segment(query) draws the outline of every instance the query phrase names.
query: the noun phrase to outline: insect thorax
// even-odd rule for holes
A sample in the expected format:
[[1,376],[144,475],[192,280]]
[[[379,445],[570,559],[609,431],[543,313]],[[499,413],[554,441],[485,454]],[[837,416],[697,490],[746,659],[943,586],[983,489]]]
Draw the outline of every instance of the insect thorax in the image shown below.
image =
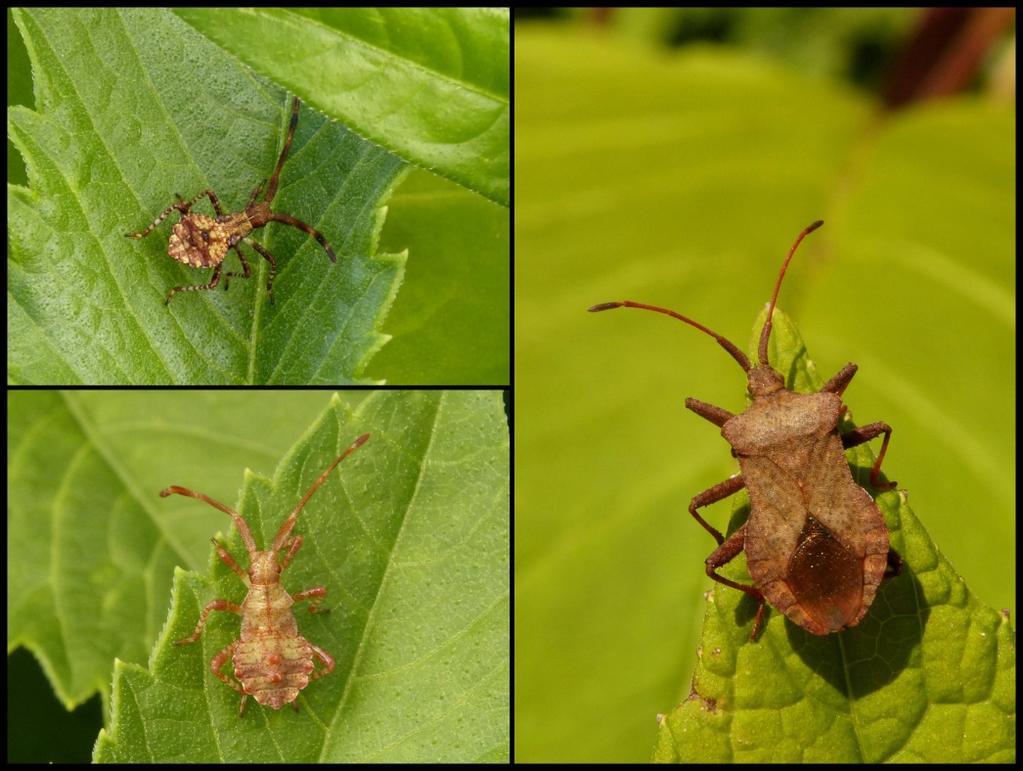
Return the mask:
[[722,427],[722,435],[739,455],[754,455],[768,453],[780,446],[790,447],[795,441],[826,435],[835,428],[841,413],[841,399],[834,394],[826,393],[801,394],[787,391],[780,391],[772,395],[755,400],[746,411],[730,418]]

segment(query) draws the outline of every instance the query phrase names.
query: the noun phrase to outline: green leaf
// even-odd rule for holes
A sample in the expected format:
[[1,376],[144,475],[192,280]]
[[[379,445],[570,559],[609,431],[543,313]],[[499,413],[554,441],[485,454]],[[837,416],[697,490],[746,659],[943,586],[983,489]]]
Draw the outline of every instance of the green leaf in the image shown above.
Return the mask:
[[[227,211],[243,208],[253,187],[273,170],[287,126],[291,98],[282,88],[257,78],[232,55],[165,10],[19,10],[13,15],[32,55],[37,111],[15,106],[10,112],[10,136],[26,160],[31,187],[9,187],[9,235],[8,378],[15,383],[350,383],[405,377],[436,361],[429,382],[453,382],[451,372],[474,384],[507,374],[507,338],[496,323],[462,324],[478,305],[507,309],[507,216],[502,227],[483,198],[461,206],[459,221],[440,197],[422,202],[426,216],[399,230],[415,238],[390,239],[394,253],[381,253],[378,246],[388,198],[405,174],[402,160],[371,142],[317,111],[324,101],[306,82],[294,86],[305,102],[274,207],[306,221],[325,234],[340,258],[334,266],[317,243],[293,228],[275,222],[252,234],[276,255],[279,268],[271,307],[263,290],[268,264],[243,245],[257,274],[250,280],[232,280],[231,289],[178,295],[168,307],[162,299],[170,287],[208,282],[211,272],[188,269],[165,255],[174,215],[141,241],[126,240],[124,233],[141,229],[174,201],[175,192],[190,197],[207,188],[214,189]],[[403,312],[402,344],[420,358],[408,364],[396,358],[368,373],[369,361],[387,340],[383,321],[401,283],[408,245],[424,238],[464,271],[475,270],[476,294],[468,295],[442,271],[417,270],[416,295],[425,295],[419,278],[429,274],[428,290],[454,311],[434,316],[436,322],[457,324],[447,329],[411,322],[414,307]],[[468,248],[462,233],[438,232],[438,223],[486,236]],[[102,74],[112,71],[123,74],[113,97]],[[238,258],[231,252],[225,269],[238,271]],[[360,99],[374,101],[374,94],[363,89]],[[196,211],[213,213],[205,199]]]
[[[424,391],[337,395],[324,412],[322,393],[19,392],[10,399],[9,479],[8,647],[32,648],[66,704],[80,703],[98,688],[106,699],[115,658],[110,720],[96,747],[96,759],[375,760],[499,760],[508,756],[508,439],[503,407],[497,393]],[[240,601],[244,589],[236,576],[212,557],[209,536],[232,529],[228,517],[193,498],[157,496],[169,483],[191,487],[242,511],[262,545],[339,450],[364,431],[372,437],[320,487],[301,514],[296,532],[306,539],[283,582],[291,592],[325,584],[330,614],[298,614],[301,632],[334,656],[338,666],[299,695],[300,712],[269,710],[251,702],[240,721],[237,694],[208,673],[208,659],[238,634],[238,620],[230,614],[213,614],[199,642],[182,648],[169,643],[190,633],[202,605],[218,596]],[[273,476],[243,472],[246,457],[271,471],[283,453]],[[235,533],[226,544],[240,560],[244,554]],[[174,565],[206,566],[201,575],[173,569]]]
[[315,105],[405,160],[454,181],[506,207],[509,203],[510,94],[509,15],[508,8],[419,8],[213,9],[191,8],[178,11],[179,15],[221,46],[275,82],[316,94]]
[[[702,46],[656,55],[600,37],[522,25],[516,29],[516,758],[522,761],[641,762],[650,758],[655,719],[687,696],[710,582],[702,565],[715,543],[685,511],[692,496],[735,473],[737,467],[717,429],[684,408],[687,395],[736,411],[744,406],[745,379],[736,364],[707,335],[655,314],[627,311],[587,314],[593,303],[629,299],[674,308],[742,345],[797,232],[817,218],[827,223],[800,247],[781,293],[781,306],[799,322],[824,377],[853,360],[861,369],[843,398],[861,423],[884,420],[895,428],[884,466],[904,490],[941,551],[989,608],[1013,608],[1015,592],[1014,294],[1015,242],[1014,110],[978,97],[951,100],[884,115],[863,95],[774,66],[762,57]],[[707,520],[722,528],[729,514],[725,505],[711,508]],[[550,683],[559,683],[563,698],[550,699]]]
[[[12,227],[9,279],[9,378],[16,382],[160,383],[357,382],[370,356],[385,340],[377,329],[400,283],[403,257],[374,254],[385,199],[400,177],[402,162],[309,109],[303,109],[274,207],[316,226],[331,241],[340,261],[333,265],[316,242],[293,228],[274,224],[253,235],[278,256],[279,271],[274,288],[276,306],[268,306],[264,287],[268,263],[258,257],[253,279],[233,281],[233,292],[211,291],[179,296],[167,307],[161,298],[171,287],[207,282],[208,274],[178,264],[165,255],[171,226],[167,222],[140,242],[123,237],[146,226],[181,193],[188,198],[207,188],[214,189],[227,211],[242,210],[251,190],[272,171],[286,132],[290,101],[284,90],[253,79],[248,71],[171,14],[151,11],[58,12],[34,9],[15,16],[32,52],[38,112],[16,107],[10,113],[11,135],[26,159],[32,190],[16,189],[9,198]],[[116,67],[124,84],[113,105],[100,73]],[[241,268],[235,255],[227,256],[228,270]]]
[[[324,409],[324,394],[311,392],[277,393],[271,401],[262,393],[211,392],[86,392],[22,391],[9,393],[8,538],[8,645],[25,645],[35,653],[61,701],[71,709],[108,686],[112,656],[143,662],[164,619],[174,564],[201,565],[209,551],[210,522],[204,517],[169,518],[155,494],[168,484],[167,474],[181,474],[212,495],[231,501],[236,495],[238,469],[257,462],[270,466],[292,443],[303,427]],[[205,431],[213,416],[215,430]]]
[[[908,504],[909,493],[902,489],[873,495],[884,516],[893,547],[902,559],[901,575],[884,580],[868,614],[858,626],[837,634],[815,637],[771,609],[758,641],[749,641],[756,603],[739,591],[716,584],[706,596],[705,624],[697,652],[697,666],[687,698],[662,719],[654,759],[663,762],[1008,762],[1014,758],[1015,669],[1014,634],[1006,617],[981,603],[935,546]],[[771,364],[785,375],[787,387],[806,392],[820,390],[824,383],[810,359],[797,329],[783,313],[776,312],[770,357]],[[858,483],[867,486],[874,457],[866,444],[846,452]],[[718,572],[739,583],[752,583],[742,554]],[[746,492],[735,497],[729,534],[739,527],[750,513]],[[751,355],[767,311],[757,321]],[[949,735],[949,719],[963,727]]]
[[507,265],[511,224],[508,211],[433,175],[414,170],[389,202],[388,225],[381,238],[381,248],[407,248],[415,258],[408,263],[406,281],[389,316],[388,329],[395,337],[374,359],[370,372],[387,373],[389,382],[413,383],[418,385],[460,383],[500,385],[510,382],[510,273]]

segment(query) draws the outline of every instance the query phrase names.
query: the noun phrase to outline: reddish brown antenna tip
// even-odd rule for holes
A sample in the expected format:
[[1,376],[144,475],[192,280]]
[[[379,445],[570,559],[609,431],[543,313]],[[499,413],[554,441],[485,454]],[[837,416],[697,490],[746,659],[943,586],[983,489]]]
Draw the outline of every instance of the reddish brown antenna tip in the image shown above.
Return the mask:
[[370,433],[365,433],[356,439],[351,446],[351,450],[359,447],[367,441],[370,437]]
[[588,308],[588,312],[597,312],[611,309],[620,308],[623,304],[620,302],[607,302],[594,305]]
[[760,339],[758,354],[760,364],[769,366],[768,357],[768,343],[773,323],[773,314],[775,309],[780,288],[790,262],[797,248],[805,236],[819,228],[824,224],[824,220],[817,220],[802,230],[796,239],[782,265],[770,301],[766,319]]

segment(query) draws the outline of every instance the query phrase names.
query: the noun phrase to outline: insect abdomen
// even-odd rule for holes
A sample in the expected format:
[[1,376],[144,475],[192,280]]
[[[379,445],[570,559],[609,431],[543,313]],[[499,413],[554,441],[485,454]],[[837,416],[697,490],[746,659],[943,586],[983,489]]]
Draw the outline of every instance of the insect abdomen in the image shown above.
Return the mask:
[[252,695],[258,703],[277,709],[295,700],[299,692],[309,683],[310,675],[314,669],[311,645],[301,636],[281,637],[278,631],[261,635],[253,639],[241,642],[235,650],[234,659],[235,675],[241,683],[244,693]]

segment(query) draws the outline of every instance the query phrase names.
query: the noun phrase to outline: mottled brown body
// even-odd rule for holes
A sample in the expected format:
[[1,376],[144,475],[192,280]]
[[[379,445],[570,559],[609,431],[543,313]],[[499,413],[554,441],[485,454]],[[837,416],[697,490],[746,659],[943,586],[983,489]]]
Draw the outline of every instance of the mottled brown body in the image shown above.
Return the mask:
[[[250,528],[240,514],[200,493],[176,486],[168,487],[160,493],[161,497],[178,494],[203,500],[232,517],[248,552],[250,568],[244,572],[225,548],[214,539],[219,558],[241,578],[248,590],[245,599],[240,606],[223,599],[213,600],[206,605],[193,632],[189,637],[175,641],[178,645],[190,644],[198,639],[210,613],[214,611],[232,612],[241,615],[240,637],[217,653],[210,662],[211,673],[241,694],[240,714],[244,712],[246,700],[250,695],[260,704],[276,709],[295,701],[300,691],[313,681],[333,671],[336,662],[330,655],[300,634],[292,609],[296,602],[310,599],[309,612],[327,612],[318,607],[326,595],[326,588],[321,585],[292,595],[280,584],[280,576],[303,544],[302,536],[291,536],[299,513],[312,495],[338,464],[365,442],[370,435],[364,434],[345,450],[315,482],[281,526],[269,550],[257,550]],[[229,660],[233,663],[235,680],[220,670]],[[283,549],[285,557],[278,563],[278,556]],[[316,669],[314,659],[321,663],[322,669]]]
[[[314,237],[325,249],[332,262],[336,262],[336,256],[323,235],[309,225],[289,215],[271,212],[270,204],[276,193],[280,174],[290,147],[299,117],[300,100],[296,96],[292,103],[292,113],[286,140],[265,194],[260,198],[264,183],[260,183],[252,192],[245,210],[237,213],[225,214],[215,193],[208,189],[185,202],[178,195],[178,201],[167,208],[142,232],[125,234],[129,238],[141,239],[153,231],[167,216],[176,211],[180,216],[180,221],[174,225],[168,244],[167,252],[170,257],[192,268],[215,268],[209,284],[175,287],[166,294],[167,304],[177,292],[213,289],[219,284],[221,267],[229,249],[234,249],[243,267],[243,273],[228,272],[225,279],[225,291],[232,276],[247,278],[251,275],[250,268],[238,245],[255,229],[262,228],[272,221],[288,224]],[[256,242],[246,242],[270,263],[267,291],[272,304],[272,285],[276,270],[276,261],[269,251]],[[191,207],[204,197],[208,197],[217,218],[191,212]]]
[[[589,308],[592,312],[630,306],[674,317],[714,337],[746,372],[752,404],[740,415],[689,397],[685,406],[719,427],[738,461],[742,472],[694,496],[688,511],[720,544],[706,560],[706,571],[712,579],[753,596],[759,604],[751,635],[755,639],[762,624],[765,602],[774,606],[795,623],[814,634],[823,635],[858,625],[872,604],[883,576],[898,571],[898,558],[892,550],[882,514],[868,492],[854,482],[843,451],[883,434],[883,444],[871,471],[871,485],[886,490],[896,485],[880,483],[880,470],[892,429],[881,421],[841,433],[838,426],[846,409],[840,398],[858,368],[848,363],[816,394],[798,394],[786,389],[783,377],[770,366],[767,352],[774,307],[787,266],[801,240],[823,223],[818,221],[800,233],[779,273],[759,345],[759,364],[754,367],[738,347],[716,332],[672,310],[630,301],[606,303]],[[750,513],[746,522],[726,539],[696,511],[745,488],[750,496]],[[740,584],[720,575],[717,570],[744,550],[753,586]]]
[[724,423],[721,434],[733,447],[750,500],[751,510],[742,538],[750,576],[766,600],[796,623],[818,635],[857,625],[867,612],[886,569],[889,541],[883,518],[869,494],[853,481],[837,429],[845,407],[834,393],[798,394],[783,389],[755,400],[749,409]]

